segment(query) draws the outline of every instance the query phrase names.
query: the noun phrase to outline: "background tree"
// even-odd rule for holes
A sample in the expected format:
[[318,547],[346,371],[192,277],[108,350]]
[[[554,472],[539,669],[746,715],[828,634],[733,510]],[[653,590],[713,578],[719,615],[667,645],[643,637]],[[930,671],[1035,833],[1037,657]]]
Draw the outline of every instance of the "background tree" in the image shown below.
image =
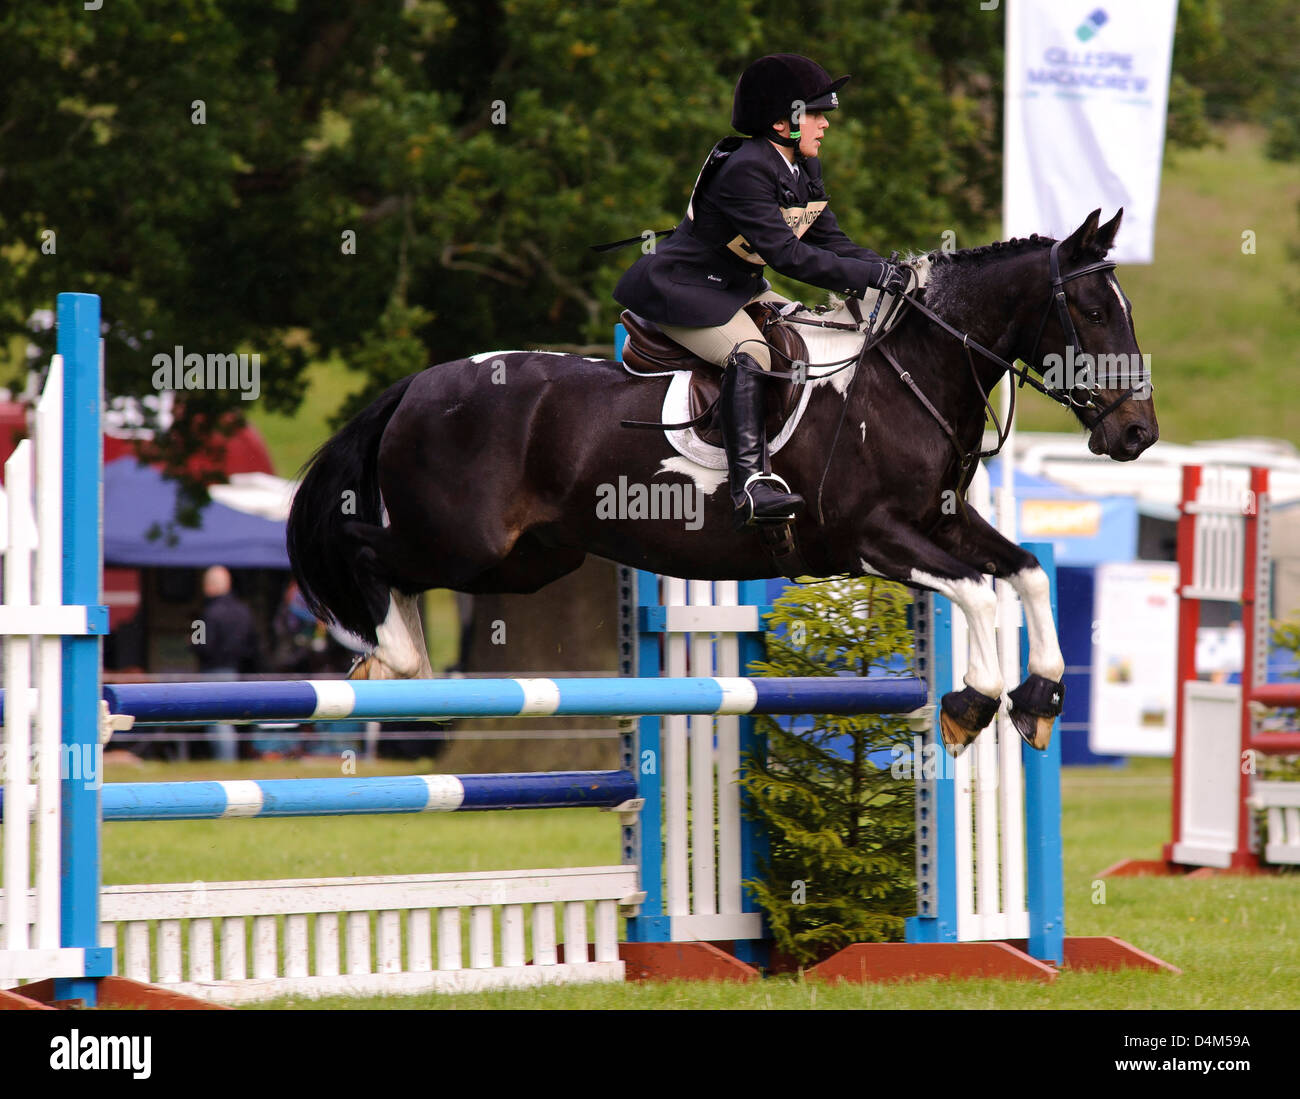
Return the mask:
[[[10,379],[21,373],[30,315],[67,287],[101,294],[108,324],[108,389],[119,394],[151,392],[152,357],[180,345],[193,352],[258,352],[265,407],[291,413],[301,398],[308,361],[336,354],[369,380],[352,407],[421,366],[496,347],[606,345],[618,310],[609,293],[636,250],[597,257],[588,245],[678,223],[695,173],[712,143],[728,133],[733,84],[745,65],[764,52],[800,51],[853,78],[833,119],[826,174],[836,209],[852,236],[882,251],[935,248],[948,228],[963,242],[985,239],[999,209],[1003,13],[931,0],[885,6],[860,0],[785,9],[748,0],[722,0],[704,10],[692,0],[487,0],[386,0],[376,3],[220,0],[114,0],[91,12],[78,5],[9,5],[0,14],[0,247],[0,339]],[[1245,0],[1183,0],[1179,26],[1189,69],[1171,138],[1195,134],[1202,84],[1213,102],[1265,109],[1266,57],[1228,60],[1224,10],[1245,11]],[[235,393],[191,392],[162,456],[176,469],[196,444],[195,418],[244,409]],[[1283,0],[1268,0],[1249,23],[1262,36],[1289,26]]]

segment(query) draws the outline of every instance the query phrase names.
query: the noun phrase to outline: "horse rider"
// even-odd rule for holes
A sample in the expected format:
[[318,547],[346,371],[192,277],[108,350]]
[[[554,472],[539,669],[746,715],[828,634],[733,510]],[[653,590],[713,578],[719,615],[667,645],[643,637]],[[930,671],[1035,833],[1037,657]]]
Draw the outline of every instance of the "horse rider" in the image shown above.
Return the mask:
[[763,279],[764,265],[806,284],[858,297],[870,288],[898,294],[908,287],[908,272],[849,240],[829,208],[818,154],[829,124],[826,113],[839,107],[837,93],[850,77],[833,80],[816,62],[791,53],[762,56],[743,72],[734,91],[732,126],[749,139],[731,136],[715,145],[697,179],[683,221],[659,244],[624,273],[614,291],[615,299],[703,359],[724,367],[719,409],[737,525],[790,521],[805,502],[778,475],[767,473],[763,373],[772,369],[767,341],[743,308],[756,300],[790,304]]

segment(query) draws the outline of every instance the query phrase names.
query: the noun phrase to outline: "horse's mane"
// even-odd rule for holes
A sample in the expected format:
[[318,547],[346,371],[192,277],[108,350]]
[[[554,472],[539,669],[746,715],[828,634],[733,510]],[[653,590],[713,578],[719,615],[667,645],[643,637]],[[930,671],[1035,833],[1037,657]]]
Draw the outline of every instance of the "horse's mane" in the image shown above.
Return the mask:
[[[926,303],[937,312],[958,315],[962,309],[977,305],[972,298],[980,280],[961,276],[957,273],[964,268],[967,276],[977,273],[981,265],[1023,254],[1045,251],[1055,243],[1055,238],[1033,234],[1026,238],[1015,238],[960,250],[931,252],[919,259],[926,269],[923,293]],[[1083,258],[1090,262],[1104,259],[1105,253],[1096,248],[1089,248]]]
[[[939,265],[963,263],[978,263],[993,259],[999,259],[1028,252],[1046,249],[1056,242],[1055,238],[1032,234],[1027,238],[1016,238],[959,250],[930,252],[926,257],[932,265]],[[1090,261],[1104,259],[1105,253],[1096,248],[1091,248],[1087,257]]]

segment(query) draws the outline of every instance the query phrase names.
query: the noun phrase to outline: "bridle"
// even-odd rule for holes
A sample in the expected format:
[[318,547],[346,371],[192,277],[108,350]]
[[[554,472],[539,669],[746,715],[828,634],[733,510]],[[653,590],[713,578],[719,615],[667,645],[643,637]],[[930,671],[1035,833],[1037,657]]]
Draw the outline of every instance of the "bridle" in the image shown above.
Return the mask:
[[[1062,242],[1058,241],[1052,245],[1049,256],[1049,268],[1053,298],[1065,341],[1065,346],[1083,350],[1069,311],[1064,289],[1065,283],[1090,274],[1113,270],[1116,266],[1115,262],[1103,261],[1092,264],[1064,276],[1060,272],[1058,252]],[[1092,423],[1084,423],[1090,431],[1141,388],[1148,391],[1151,387],[1148,373],[1143,369],[1138,374],[1137,381],[1114,400],[1099,411],[1096,401],[1091,395],[1092,387],[1076,384],[1067,389],[1058,390],[1051,386],[1043,391],[1059,401],[1063,393],[1067,401],[1060,402],[1082,411],[1098,411]],[[1050,305],[1040,321],[1030,359],[1033,364],[1038,364],[1038,350],[1047,319],[1051,312]],[[1077,391],[1082,391],[1086,398],[1081,401],[1074,396]]]
[[[1027,385],[1065,407],[1082,412],[1096,412],[1091,421],[1084,419],[1084,427],[1091,432],[1141,388],[1147,393],[1153,388],[1145,367],[1140,370],[1134,384],[1101,409],[1091,393],[1092,387],[1077,382],[1069,387],[1053,386],[1032,376],[1031,370],[1042,371],[1038,358],[1038,351],[1047,321],[1055,307],[1067,347],[1073,347],[1082,352],[1075,327],[1069,313],[1064,284],[1087,275],[1113,270],[1117,263],[1103,260],[1064,275],[1060,271],[1059,250],[1063,241],[1055,241],[1051,247],[1049,257],[1051,297],[1040,319],[1029,362],[1022,368],[1008,361],[956,329],[931,309],[909,294],[901,297],[902,303],[918,311],[962,343],[965,349],[973,378],[997,433],[997,444],[989,450],[964,450],[953,429],[887,347],[876,340],[876,347],[944,430],[958,453],[963,473],[979,460],[998,454],[1005,444],[1012,423],[1017,389]],[[1018,379],[1017,385],[1012,387],[1010,410],[1005,427],[999,420],[975,368],[973,353],[978,353]]]

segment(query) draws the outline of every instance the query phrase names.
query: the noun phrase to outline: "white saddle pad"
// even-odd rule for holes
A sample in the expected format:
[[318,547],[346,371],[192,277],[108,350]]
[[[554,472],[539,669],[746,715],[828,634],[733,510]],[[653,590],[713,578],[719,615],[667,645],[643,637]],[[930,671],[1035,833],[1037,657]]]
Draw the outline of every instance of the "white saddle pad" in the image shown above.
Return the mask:
[[[859,352],[865,337],[863,331],[821,328],[811,325],[799,325],[798,329],[809,349],[809,384],[802,387],[798,404],[776,438],[769,442],[769,453],[776,454],[788,442],[800,423],[813,389],[821,385],[830,384],[843,395],[856,368],[855,364],[842,369],[835,365]],[[725,471],[728,463],[723,449],[703,441],[693,428],[664,431],[666,439],[677,452],[694,463],[709,469]],[[690,371],[674,371],[661,410],[662,423],[680,423],[690,420]],[[824,313],[819,313],[799,307],[792,315],[806,314],[812,318],[852,324],[853,320],[844,304]],[[892,310],[893,296],[887,295],[881,309],[887,319],[884,331],[891,328],[903,310]],[[870,291],[862,300],[863,318],[869,317],[879,295],[879,291]]]

